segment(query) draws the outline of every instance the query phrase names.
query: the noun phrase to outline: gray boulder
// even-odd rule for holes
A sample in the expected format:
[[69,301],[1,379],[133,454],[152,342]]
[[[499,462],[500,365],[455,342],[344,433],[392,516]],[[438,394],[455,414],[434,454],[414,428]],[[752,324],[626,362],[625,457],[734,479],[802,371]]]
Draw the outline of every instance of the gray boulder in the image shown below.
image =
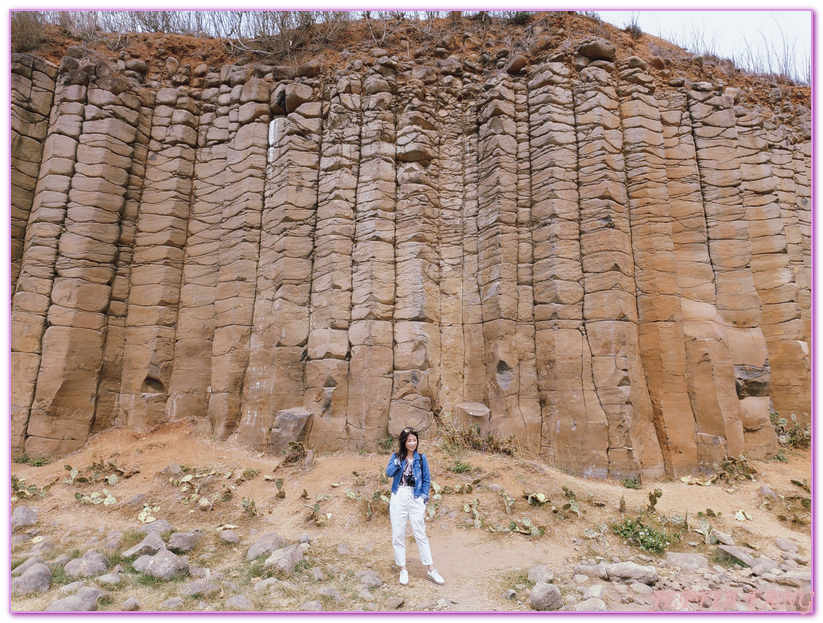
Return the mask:
[[600,599],[604,599],[607,590],[606,586],[599,584],[588,587],[585,592],[583,596],[584,600],[593,599],[593,598]]
[[99,588],[89,586],[81,588],[74,594],[64,598],[54,601],[45,608],[45,611],[61,612],[80,611],[95,611],[100,599],[107,595],[106,591]]
[[90,551],[84,554],[81,558],[72,560],[65,565],[64,570],[69,577],[93,577],[101,575],[105,573],[107,569],[108,560],[104,554],[98,552]]
[[153,556],[147,555],[143,555],[136,560],[132,563],[132,567],[137,571],[143,573],[146,568],[151,561]]
[[80,589],[86,586],[85,582],[81,581],[77,581],[65,585],[59,589],[58,593],[67,595],[76,593]]
[[344,598],[335,587],[331,586],[323,586],[318,592],[320,595],[332,598],[336,601],[340,601]]
[[134,597],[130,597],[124,601],[121,607],[121,611],[140,611],[140,604],[138,600]]
[[606,566],[606,571],[609,579],[618,579],[622,581],[633,582],[641,582],[645,584],[652,584],[658,581],[658,575],[657,571],[654,567],[641,565],[631,562],[622,562]]
[[221,590],[216,584],[214,584],[204,580],[196,580],[198,581],[189,582],[183,585],[180,590],[180,594],[185,597],[200,596],[210,595]]
[[799,549],[794,542],[787,538],[781,537],[776,540],[776,544],[778,548],[785,552],[799,553]]
[[255,590],[258,592],[264,592],[269,590],[276,585],[282,583],[276,578],[268,578],[259,581],[255,586]]
[[269,533],[259,537],[249,549],[245,560],[250,561],[264,554],[270,555],[274,551],[288,546],[289,542],[278,535],[274,533]]
[[143,572],[154,577],[165,580],[180,577],[187,575],[189,566],[187,562],[168,550],[162,550],[152,557],[146,566]]
[[558,610],[563,607],[563,598],[557,586],[543,582],[539,582],[532,588],[531,595],[532,606],[535,610],[542,611],[553,611]]
[[13,512],[11,517],[10,524],[13,532],[24,527],[33,526],[37,524],[38,509],[25,506],[18,506]]
[[178,597],[174,597],[166,600],[161,603],[159,607],[164,610],[170,610],[178,607],[183,604],[183,599]]
[[303,552],[299,543],[291,546],[279,549],[273,552],[271,556],[267,558],[263,565],[265,567],[273,567],[287,573],[291,573],[297,563],[303,560]]
[[808,587],[811,583],[811,571],[791,571],[778,576],[776,581],[779,584],[799,588]]
[[608,577],[606,565],[602,564],[596,565],[576,565],[574,568],[574,575],[585,575],[591,578],[603,579],[607,579]]
[[46,592],[50,585],[52,577],[51,572],[47,566],[41,563],[31,565],[21,576],[11,579],[11,590],[12,594],[28,594],[36,592]]
[[553,581],[553,573],[549,567],[545,565],[534,565],[529,571],[528,577],[529,581],[536,583],[538,582],[549,583]]
[[322,605],[319,601],[315,600],[313,601],[307,602],[303,604],[298,607],[298,611],[323,611]]
[[246,597],[242,595],[238,595],[227,600],[224,604],[225,608],[232,611],[251,611],[255,610],[254,604]]
[[232,530],[222,530],[219,534],[220,539],[228,543],[233,544],[238,544],[240,541],[240,539],[236,532]]
[[686,569],[694,571],[706,568],[708,567],[708,560],[703,556],[698,554],[682,553],[669,552],[666,554],[665,561],[670,565],[677,566],[683,569]]
[[97,583],[111,585],[115,585],[120,583],[123,577],[118,573],[113,573],[111,574],[106,574],[99,576],[96,580]]
[[199,531],[195,531],[186,533],[176,532],[171,535],[168,542],[165,547],[170,550],[176,553],[184,553],[192,550],[195,546],[201,534]]
[[383,610],[388,611],[395,610],[400,607],[404,603],[404,599],[400,597],[394,596],[385,600],[383,606]]
[[735,546],[723,545],[722,544],[717,546],[717,551],[722,557],[729,558],[736,562],[743,564],[749,567],[754,567],[754,560],[744,548]]
[[159,533],[173,531],[174,529],[172,525],[166,520],[161,519],[156,521],[141,525],[138,529],[139,531],[147,534],[153,532]]
[[587,599],[579,603],[573,607],[573,611],[607,611],[607,605],[602,599],[596,598],[590,598],[592,599]]
[[771,573],[774,569],[779,568],[779,564],[776,562],[766,557],[761,556],[754,559],[752,566],[752,573],[759,576],[765,573]]
[[382,580],[377,576],[376,572],[368,571],[360,578],[361,582],[368,587],[372,588],[376,588],[382,586],[383,584]]
[[41,564],[44,562],[42,557],[38,556],[32,556],[27,560],[11,571],[11,576],[13,577],[20,576],[24,573],[31,567],[36,564]]
[[717,530],[713,530],[712,535],[716,537],[719,542],[724,545],[733,546],[735,545],[734,539],[731,535]]
[[158,532],[151,532],[139,543],[123,552],[123,558],[130,558],[147,554],[152,556],[161,550],[166,549],[166,546]]

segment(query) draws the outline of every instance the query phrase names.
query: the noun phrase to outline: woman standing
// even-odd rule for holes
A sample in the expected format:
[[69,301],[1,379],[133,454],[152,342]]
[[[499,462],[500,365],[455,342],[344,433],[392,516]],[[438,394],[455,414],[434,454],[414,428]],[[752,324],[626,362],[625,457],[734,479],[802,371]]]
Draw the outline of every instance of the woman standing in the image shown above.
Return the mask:
[[444,580],[434,567],[428,539],[425,532],[425,511],[429,499],[430,475],[428,464],[425,456],[418,453],[418,433],[412,428],[404,428],[399,437],[399,450],[391,456],[385,473],[393,478],[390,511],[392,530],[392,541],[396,563],[401,570],[399,580],[400,584],[407,585],[409,581],[405,554],[406,524],[410,523],[419,551],[422,564],[428,566],[427,578],[438,584],[444,584]]

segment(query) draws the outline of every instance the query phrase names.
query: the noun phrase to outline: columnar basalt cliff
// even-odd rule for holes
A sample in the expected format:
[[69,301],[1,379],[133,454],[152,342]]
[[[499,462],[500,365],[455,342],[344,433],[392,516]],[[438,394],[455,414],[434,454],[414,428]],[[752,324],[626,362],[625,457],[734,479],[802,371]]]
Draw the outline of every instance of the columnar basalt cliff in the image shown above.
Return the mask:
[[778,450],[770,412],[810,421],[810,135],[802,113],[781,121],[745,98],[745,91],[714,81],[676,78],[659,58],[621,57],[608,42],[591,39],[564,48],[476,62],[455,52],[436,59],[380,51],[335,67],[312,61],[296,68],[258,63],[194,68],[167,60],[162,76],[149,76],[143,60],[109,61],[75,48],[57,67],[35,56],[15,55],[12,62],[12,349],[12,453],[59,455],[78,449],[94,432],[117,425],[147,428],[168,419],[197,418],[197,430],[275,454],[296,438],[319,450],[367,447],[408,425],[428,429],[447,411],[498,436],[514,435],[524,453],[581,473],[598,476],[677,476],[712,467],[726,455],[766,456]]

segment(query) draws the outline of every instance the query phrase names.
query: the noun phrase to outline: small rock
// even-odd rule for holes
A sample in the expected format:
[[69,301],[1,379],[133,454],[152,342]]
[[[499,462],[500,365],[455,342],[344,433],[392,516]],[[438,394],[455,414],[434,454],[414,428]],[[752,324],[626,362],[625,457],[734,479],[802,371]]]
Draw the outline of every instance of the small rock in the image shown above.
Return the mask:
[[220,591],[220,588],[216,585],[204,580],[196,580],[198,581],[189,582],[183,585],[180,590],[180,594],[185,597],[204,596]]
[[505,68],[505,71],[510,74],[513,75],[520,73],[522,69],[526,66],[528,61],[526,57],[522,55],[516,55],[509,61]]
[[23,595],[38,592],[42,593],[47,591],[51,583],[52,574],[47,565],[40,563],[29,566],[19,577],[12,578],[11,583],[11,593]]
[[358,592],[358,596],[362,599],[367,601],[371,599],[372,597],[370,592],[367,588],[363,588]]
[[317,592],[321,595],[332,598],[337,601],[342,601],[343,597],[335,587],[331,586],[324,586]]
[[517,596],[517,592],[513,589],[509,589],[504,593],[504,597],[509,600],[513,600]]
[[389,598],[384,601],[383,606],[383,610],[395,610],[402,606],[404,602],[404,598],[394,596]]
[[[270,556],[273,551],[289,546],[289,542],[275,533],[267,533],[257,539],[253,545],[249,548],[246,557],[247,562],[265,554]],[[308,539],[307,535],[300,535],[305,537]],[[299,538],[298,542],[303,543]]]
[[599,60],[612,61],[615,59],[616,49],[612,43],[603,39],[597,38],[585,41],[578,46],[577,52],[581,55],[593,60]]
[[252,611],[256,609],[252,601],[242,595],[237,595],[227,600],[224,604],[225,608],[232,611]]
[[219,537],[224,541],[231,544],[238,544],[240,541],[240,539],[236,532],[232,530],[223,530],[219,532]]
[[261,580],[255,584],[255,590],[258,592],[263,592],[269,590],[281,582],[276,578],[266,578],[268,579]]
[[66,594],[66,595],[75,593],[86,585],[84,581],[76,581],[63,586],[58,590],[59,594]]
[[33,556],[27,560],[11,571],[11,576],[14,577],[22,575],[26,571],[32,566],[36,564],[41,564],[44,562],[42,557],[38,556]]
[[799,549],[796,544],[789,539],[784,537],[776,539],[776,544],[778,548],[785,552],[795,553],[799,553]]
[[542,611],[551,611],[558,610],[563,607],[563,597],[556,585],[542,582],[537,582],[532,590],[531,595],[532,606],[535,610]]
[[337,552],[340,554],[346,555],[351,554],[349,547],[346,543],[342,543],[337,547]]
[[695,571],[708,568],[708,562],[706,558],[698,554],[667,552],[665,559],[666,563],[670,565],[674,565],[684,569]]
[[301,544],[305,543],[310,544],[311,540],[310,536],[306,533],[302,533],[298,538],[297,542]]
[[140,556],[145,554],[152,555],[156,554],[160,550],[167,549],[165,544],[158,532],[151,532],[139,543],[123,552],[122,555],[125,558],[131,558],[136,556]]
[[581,574],[576,574],[578,575],[574,575],[573,580],[575,583],[580,584],[588,583],[590,580],[589,576]]
[[37,524],[38,509],[25,506],[19,506],[13,511],[10,522],[12,532],[24,527],[33,526]]
[[200,531],[193,531],[195,532],[184,533],[176,532],[171,535],[168,542],[165,547],[170,550],[176,553],[184,553],[192,550],[195,546],[200,536]]
[[754,559],[740,547],[725,545],[717,545],[717,552],[722,556],[750,567],[754,567]]
[[114,585],[119,584],[122,578],[119,573],[111,573],[102,575],[96,578],[96,582],[103,584]]
[[607,569],[606,565],[602,564],[596,565],[576,565],[574,568],[574,574],[577,575],[579,574],[586,575],[591,578],[606,579],[608,578]]
[[599,599],[603,599],[607,591],[606,586],[598,584],[589,587],[585,592],[583,596],[584,600],[596,598]]
[[290,574],[297,563],[303,560],[303,553],[300,545],[296,544],[291,546],[274,551],[270,557],[263,563],[263,567],[274,567]]
[[[162,550],[150,559],[142,572],[155,577],[166,580],[177,577],[182,577],[188,574],[188,570],[189,566],[187,562],[168,550]],[[142,557],[132,565],[137,569],[137,563]]]
[[93,577],[101,575],[107,570],[108,559],[102,553],[90,551],[84,554],[82,558],[72,560],[65,565],[64,570],[69,577]]
[[712,535],[716,537],[721,544],[726,545],[732,546],[735,544],[734,539],[731,535],[717,530],[713,530]]
[[593,599],[588,599],[574,606],[574,611],[607,611],[607,607],[605,602],[601,599],[595,598],[591,598]]
[[631,583],[629,587],[634,594],[647,596],[653,594],[654,590],[649,586],[643,583],[639,582]]
[[322,605],[319,601],[316,600],[308,602],[302,604],[298,607],[298,611],[323,611]]
[[606,566],[607,576],[611,579],[617,578],[625,581],[631,580],[648,584],[653,584],[658,581],[658,574],[656,569],[651,566],[645,566],[630,562],[623,562]]
[[75,594],[55,601],[48,605],[44,611],[95,611],[100,599],[107,595],[105,591],[99,588],[93,587],[82,587]]
[[383,584],[382,580],[377,576],[375,572],[369,571],[364,574],[361,578],[361,581],[367,586],[376,588],[382,586]]
[[539,582],[549,583],[553,581],[554,576],[552,570],[546,565],[535,565],[529,570],[528,577],[529,581],[536,583]]
[[147,534],[153,532],[161,533],[166,532],[170,532],[174,530],[173,526],[166,520],[162,519],[142,525],[137,529],[140,531]]
[[170,610],[178,607],[183,604],[183,599],[178,597],[174,597],[161,602],[159,608],[165,610]]
[[318,581],[321,581],[325,580],[325,575],[322,571],[322,570],[316,567],[315,567],[313,568],[312,568],[310,573],[313,578]]
[[121,611],[140,611],[140,605],[139,600],[134,597],[130,597],[124,601],[121,607]]
[[128,506],[138,507],[142,507],[144,503],[145,503],[147,499],[146,494],[138,493],[133,496],[127,501],[124,503]]

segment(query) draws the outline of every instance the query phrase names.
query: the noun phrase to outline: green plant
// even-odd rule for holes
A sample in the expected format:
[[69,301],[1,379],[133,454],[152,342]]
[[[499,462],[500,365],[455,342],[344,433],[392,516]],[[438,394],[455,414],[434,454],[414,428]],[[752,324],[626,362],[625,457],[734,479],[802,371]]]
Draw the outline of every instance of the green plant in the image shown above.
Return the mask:
[[529,505],[534,506],[541,506],[549,502],[549,497],[542,493],[528,493],[524,491],[523,496],[527,501]]
[[312,511],[308,519],[315,522],[316,525],[321,526],[325,524],[331,518],[332,514],[323,512],[320,508],[319,503],[315,503],[314,505],[305,505]]
[[[561,518],[565,518],[565,511],[570,510],[576,514],[580,519],[587,511],[579,508],[578,502],[575,493],[566,486],[563,486],[562,489],[566,497],[569,501],[559,509],[560,515]],[[558,510],[552,509],[556,512]]]
[[793,414],[789,415],[793,424],[789,425],[789,420],[780,416],[776,411],[770,414],[770,420],[778,438],[778,442],[784,446],[798,448],[806,448],[810,447],[811,439],[811,431],[809,423],[801,427],[797,422],[797,417]]
[[15,475],[11,475],[12,498],[19,500],[22,499],[27,499],[35,496],[44,497],[50,489],[50,485],[44,486],[42,490],[38,489],[37,485],[33,484],[27,485],[25,479],[20,479]]
[[380,454],[390,454],[392,453],[395,442],[393,437],[389,435],[387,437],[377,440],[376,445],[377,449]]
[[243,478],[247,480],[251,480],[259,474],[259,469],[247,468],[242,473]]
[[621,522],[612,526],[614,532],[627,540],[629,544],[637,546],[644,551],[657,554],[663,553],[670,544],[669,537],[665,532],[657,529],[649,524],[645,523],[642,517],[633,520],[625,516]]
[[458,456],[466,450],[476,450],[484,452],[493,452],[505,454],[509,456],[517,456],[518,450],[514,436],[510,436],[504,439],[496,439],[492,433],[483,434],[478,424],[471,424],[467,429],[457,428],[441,419],[438,429],[440,440],[440,444],[444,451],[453,456]]
[[478,529],[482,527],[482,523],[478,509],[479,504],[479,500],[475,499],[473,502],[464,504],[463,510],[467,513],[470,513],[473,518],[473,523],[474,527]]
[[649,493],[649,504],[647,510],[649,512],[654,512],[656,509],[657,500],[662,497],[663,493],[658,487],[655,490]]
[[744,454],[740,454],[737,458],[730,456],[726,456],[719,467],[715,464],[714,468],[718,474],[719,478],[731,483],[737,482],[739,480],[753,480],[753,475],[757,473],[756,468],[750,464],[748,459]]
[[507,515],[511,515],[511,510],[516,500],[508,495],[505,491],[501,490],[500,493],[503,499],[505,507],[505,511]]
[[252,516],[258,515],[258,510],[255,502],[253,498],[242,498],[242,507],[244,511],[248,514]]
[[448,466],[447,469],[455,473],[461,473],[459,474],[470,472],[472,468],[470,464],[463,462],[457,458],[453,465]]
[[641,485],[640,481],[634,476],[623,479],[623,487],[631,489],[640,489]]
[[34,467],[38,467],[47,465],[51,463],[51,459],[49,457],[41,456],[33,458],[28,457],[28,456],[24,454],[13,458],[13,462],[20,464],[27,464]]
[[284,449],[285,456],[282,463],[286,464],[295,463],[303,459],[307,456],[307,452],[302,442],[297,441],[293,441],[288,443],[288,449]]
[[785,451],[781,448],[775,456],[771,457],[771,460],[784,463],[788,463],[789,461],[788,457],[785,456],[784,452]]
[[278,490],[278,492],[275,497],[279,499],[285,498],[285,491],[283,490],[284,482],[283,478],[276,478],[275,485]]

